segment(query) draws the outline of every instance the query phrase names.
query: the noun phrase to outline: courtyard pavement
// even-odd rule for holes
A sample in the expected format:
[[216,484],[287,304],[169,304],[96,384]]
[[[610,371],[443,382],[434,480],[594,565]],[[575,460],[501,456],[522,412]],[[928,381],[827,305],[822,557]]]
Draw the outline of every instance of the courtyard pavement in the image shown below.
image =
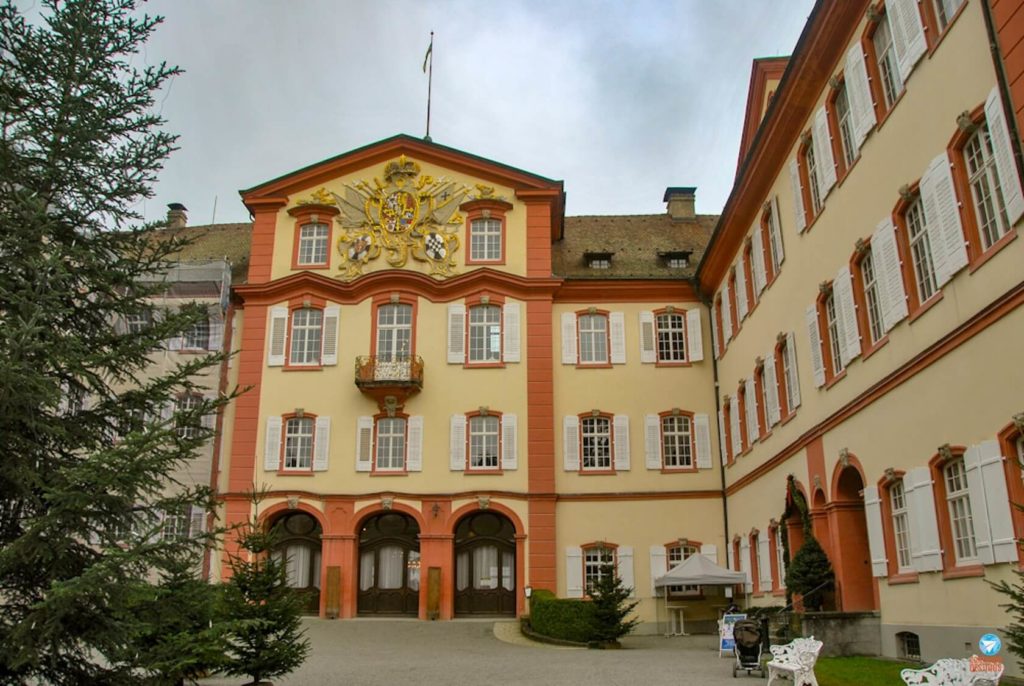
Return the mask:
[[[718,658],[716,636],[663,637],[659,636],[625,637],[622,650],[592,650],[544,645],[522,637],[516,622],[488,620],[461,620],[442,622],[379,619],[331,620],[309,618],[304,621],[312,652],[304,665],[291,675],[274,680],[280,686],[306,685],[387,686],[414,684],[425,686],[450,686],[486,684],[490,686],[569,686],[575,684],[591,686],[651,686],[672,685],[743,686],[744,681],[764,684],[762,679],[741,674],[739,680],[731,678],[732,657]],[[247,680],[216,677],[199,682],[205,686],[238,686]]]

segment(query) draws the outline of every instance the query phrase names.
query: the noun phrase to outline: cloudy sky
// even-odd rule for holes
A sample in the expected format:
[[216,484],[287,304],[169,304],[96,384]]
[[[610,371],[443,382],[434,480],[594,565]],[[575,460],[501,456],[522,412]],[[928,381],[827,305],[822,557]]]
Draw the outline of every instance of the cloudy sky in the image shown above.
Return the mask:
[[148,220],[163,218],[169,201],[187,205],[191,224],[248,220],[236,191],[397,133],[424,136],[427,80],[421,69],[431,30],[435,31],[431,133],[433,141],[565,182],[568,215],[657,213],[663,211],[662,194],[666,186],[697,186],[697,211],[717,214],[725,202],[733,178],[752,59],[791,53],[812,5],[812,0],[527,0],[523,1],[325,0],[151,0],[146,10],[167,17],[141,56],[149,64],[165,59],[186,69],[164,92],[158,105],[171,130],[181,134],[180,148],[168,162],[153,197],[141,209]]

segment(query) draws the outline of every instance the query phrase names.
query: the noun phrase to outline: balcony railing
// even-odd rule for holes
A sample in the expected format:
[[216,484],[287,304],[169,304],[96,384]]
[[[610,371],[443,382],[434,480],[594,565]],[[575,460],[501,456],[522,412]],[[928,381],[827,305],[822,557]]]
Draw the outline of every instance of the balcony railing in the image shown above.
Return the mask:
[[401,357],[387,356],[359,356],[356,360],[355,370],[357,387],[414,387],[418,389],[422,388],[423,374],[423,360],[418,356],[405,356]]

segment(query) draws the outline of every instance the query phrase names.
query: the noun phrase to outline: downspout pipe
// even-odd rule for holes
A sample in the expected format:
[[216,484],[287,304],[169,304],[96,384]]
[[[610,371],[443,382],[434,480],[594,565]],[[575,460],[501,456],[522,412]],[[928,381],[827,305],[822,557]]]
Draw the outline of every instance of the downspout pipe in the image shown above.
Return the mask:
[[1005,119],[1010,133],[1012,147],[1019,177],[1024,178],[1024,156],[1022,156],[1021,137],[1011,98],[1008,80],[1002,55],[994,17],[991,6],[991,0],[984,0],[981,4],[988,36],[990,49],[997,77],[997,83],[999,90]]

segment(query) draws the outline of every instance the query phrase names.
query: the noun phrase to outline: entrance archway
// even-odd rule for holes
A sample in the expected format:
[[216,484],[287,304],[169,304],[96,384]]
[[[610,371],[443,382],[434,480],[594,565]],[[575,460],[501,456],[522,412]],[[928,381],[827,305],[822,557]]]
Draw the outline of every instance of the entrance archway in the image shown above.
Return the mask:
[[864,484],[860,473],[854,464],[842,468],[835,481],[833,502],[829,506],[831,531],[840,532],[842,544],[833,548],[833,564],[835,568],[840,606],[843,611],[869,611],[877,608],[867,534],[867,527],[862,495]]
[[370,517],[362,526],[359,539],[359,577],[357,599],[357,613],[362,614],[407,615],[417,616],[419,608],[420,582],[420,569],[419,526],[414,519],[404,514],[389,512]]
[[463,518],[455,529],[455,585],[454,602],[456,615],[514,615],[516,608],[515,588],[516,552],[515,527],[509,519],[496,512],[479,512]]
[[303,512],[293,512],[281,516],[272,524],[280,530],[280,538],[272,552],[274,558],[284,561],[288,585],[305,598],[304,611],[308,614],[318,614],[320,605],[322,529],[318,521],[312,516]]

